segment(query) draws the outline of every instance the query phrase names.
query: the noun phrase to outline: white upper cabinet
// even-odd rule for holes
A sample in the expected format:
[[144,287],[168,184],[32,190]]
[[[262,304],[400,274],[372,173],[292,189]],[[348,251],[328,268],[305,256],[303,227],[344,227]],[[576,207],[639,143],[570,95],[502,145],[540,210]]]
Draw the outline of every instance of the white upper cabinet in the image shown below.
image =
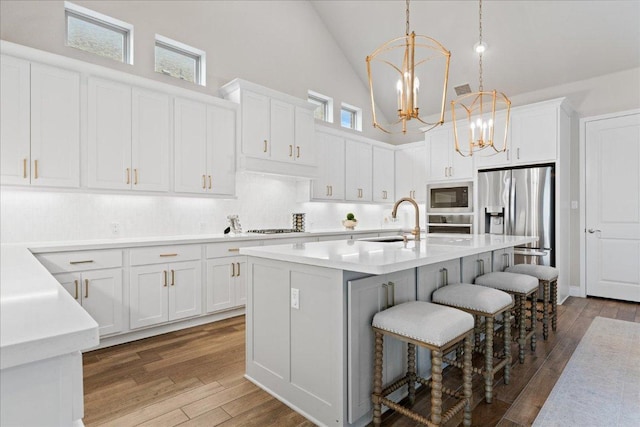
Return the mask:
[[88,186],[94,188],[128,190],[169,191],[169,97],[164,94],[90,76],[88,83]]
[[344,200],[345,196],[345,142],[343,137],[330,133],[326,133],[318,130],[315,134],[315,141],[318,154],[318,176],[311,181],[311,200]]
[[373,201],[380,203],[393,203],[395,200],[395,194],[394,190],[395,184],[395,169],[394,150],[375,146],[373,148],[373,175],[372,179],[373,193]]
[[[506,139],[507,143],[507,150],[498,152],[491,148],[487,148],[474,154],[473,157],[475,164],[475,168],[480,168],[484,169],[509,166],[511,164],[512,138],[511,139],[514,109],[511,112],[511,119],[507,131],[507,135]],[[495,129],[504,129],[505,125],[506,117],[505,113],[496,112]],[[500,131],[500,140],[494,139],[494,144],[500,151],[504,145],[504,132]],[[495,131],[497,137],[498,131]]]
[[235,191],[235,155],[236,133],[236,113],[235,109],[218,106],[185,99],[177,98],[174,105],[175,127],[175,191],[179,192],[224,195],[233,195]]
[[414,199],[419,202],[426,202],[426,146],[423,142],[416,144],[411,144],[406,147],[398,149],[395,153],[395,171],[396,181],[395,196],[397,199],[405,197],[409,197]]
[[316,151],[313,146],[314,132],[313,105],[304,100],[238,79],[236,79],[219,89],[225,98],[240,104],[241,113],[240,162],[241,169],[286,175],[312,177],[316,175]]
[[372,202],[372,145],[365,143],[347,139],[345,142],[345,163],[346,167],[345,178],[345,195],[346,200],[353,201]]
[[0,139],[2,163],[2,183],[41,186],[68,187],[78,187],[80,182],[79,176],[80,128],[80,77],[78,73],[44,65],[36,64],[3,55],[1,60],[0,115]]
[[440,181],[464,179],[471,179],[473,174],[473,161],[471,157],[464,157],[455,151],[455,141],[452,125],[446,125],[430,131],[425,134],[426,142],[428,149],[428,181]]

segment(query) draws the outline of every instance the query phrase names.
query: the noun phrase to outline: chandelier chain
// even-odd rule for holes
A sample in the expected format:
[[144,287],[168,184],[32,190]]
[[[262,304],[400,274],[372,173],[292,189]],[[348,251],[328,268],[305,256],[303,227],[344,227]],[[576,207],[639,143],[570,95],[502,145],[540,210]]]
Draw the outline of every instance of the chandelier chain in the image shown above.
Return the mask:
[[[483,91],[483,55],[482,50],[479,54],[479,92]],[[482,46],[482,0],[479,0],[479,46]]]
[[409,6],[410,0],[406,0],[406,30],[405,35],[407,36],[409,35],[410,27],[410,15]]

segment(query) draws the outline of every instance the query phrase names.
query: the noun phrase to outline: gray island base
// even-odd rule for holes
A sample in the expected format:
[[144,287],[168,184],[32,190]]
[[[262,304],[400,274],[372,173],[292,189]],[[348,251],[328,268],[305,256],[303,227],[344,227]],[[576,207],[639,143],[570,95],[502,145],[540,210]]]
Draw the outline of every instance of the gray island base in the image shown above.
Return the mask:
[[[374,314],[390,306],[413,300],[430,301],[430,295],[441,283],[445,268],[451,284],[472,273],[482,259],[486,271],[491,271],[494,260],[501,262],[512,257],[513,247],[536,241],[533,237],[490,235],[439,235],[428,235],[421,241],[380,242],[348,240],[242,248],[241,253],[248,256],[248,288],[246,316],[246,377],[253,382],[316,424],[328,426],[364,426],[372,420],[371,399],[373,364],[373,336],[370,325]],[[386,341],[384,351],[383,383],[388,383],[403,375],[406,363],[404,343]],[[418,370],[421,376],[430,377],[428,352],[418,353]],[[396,390],[396,398],[407,390]]]

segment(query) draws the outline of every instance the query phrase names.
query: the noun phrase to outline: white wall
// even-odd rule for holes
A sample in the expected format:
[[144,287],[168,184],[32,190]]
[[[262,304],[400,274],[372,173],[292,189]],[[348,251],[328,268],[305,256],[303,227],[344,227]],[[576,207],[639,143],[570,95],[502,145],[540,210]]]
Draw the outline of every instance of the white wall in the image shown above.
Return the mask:
[[[309,89],[334,98],[334,126],[339,127],[339,114],[341,101],[363,109],[363,135],[390,143],[387,135],[373,128],[369,93],[312,7],[307,1],[174,1],[73,1],[73,3],[134,25],[134,65],[127,65],[83,51],[65,46],[64,1],[48,0],[33,1],[21,0],[1,0],[0,5],[0,39],[116,69],[148,78],[214,95],[219,87],[237,77],[301,98],[306,100]],[[205,51],[207,55],[207,88],[202,87],[154,72],[154,39],[156,33]]]

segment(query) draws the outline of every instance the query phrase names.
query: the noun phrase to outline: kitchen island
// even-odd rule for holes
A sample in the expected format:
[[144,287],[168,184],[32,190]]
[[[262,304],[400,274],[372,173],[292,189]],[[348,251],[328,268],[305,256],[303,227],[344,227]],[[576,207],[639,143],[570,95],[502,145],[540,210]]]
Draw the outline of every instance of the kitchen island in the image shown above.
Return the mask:
[[[531,237],[492,235],[428,235],[420,241],[338,241],[242,248],[240,253],[248,256],[248,284],[246,330],[246,377],[318,425],[356,426],[367,425],[371,420],[370,394],[372,382],[373,342],[370,325],[373,314],[392,305],[417,299],[430,300],[428,268],[445,263],[455,266],[465,257],[489,253],[536,241]],[[391,342],[385,348],[384,383],[388,382],[403,374],[405,356],[402,344]],[[422,375],[429,367],[427,354],[418,353],[418,369]],[[450,282],[457,281],[450,273]]]

